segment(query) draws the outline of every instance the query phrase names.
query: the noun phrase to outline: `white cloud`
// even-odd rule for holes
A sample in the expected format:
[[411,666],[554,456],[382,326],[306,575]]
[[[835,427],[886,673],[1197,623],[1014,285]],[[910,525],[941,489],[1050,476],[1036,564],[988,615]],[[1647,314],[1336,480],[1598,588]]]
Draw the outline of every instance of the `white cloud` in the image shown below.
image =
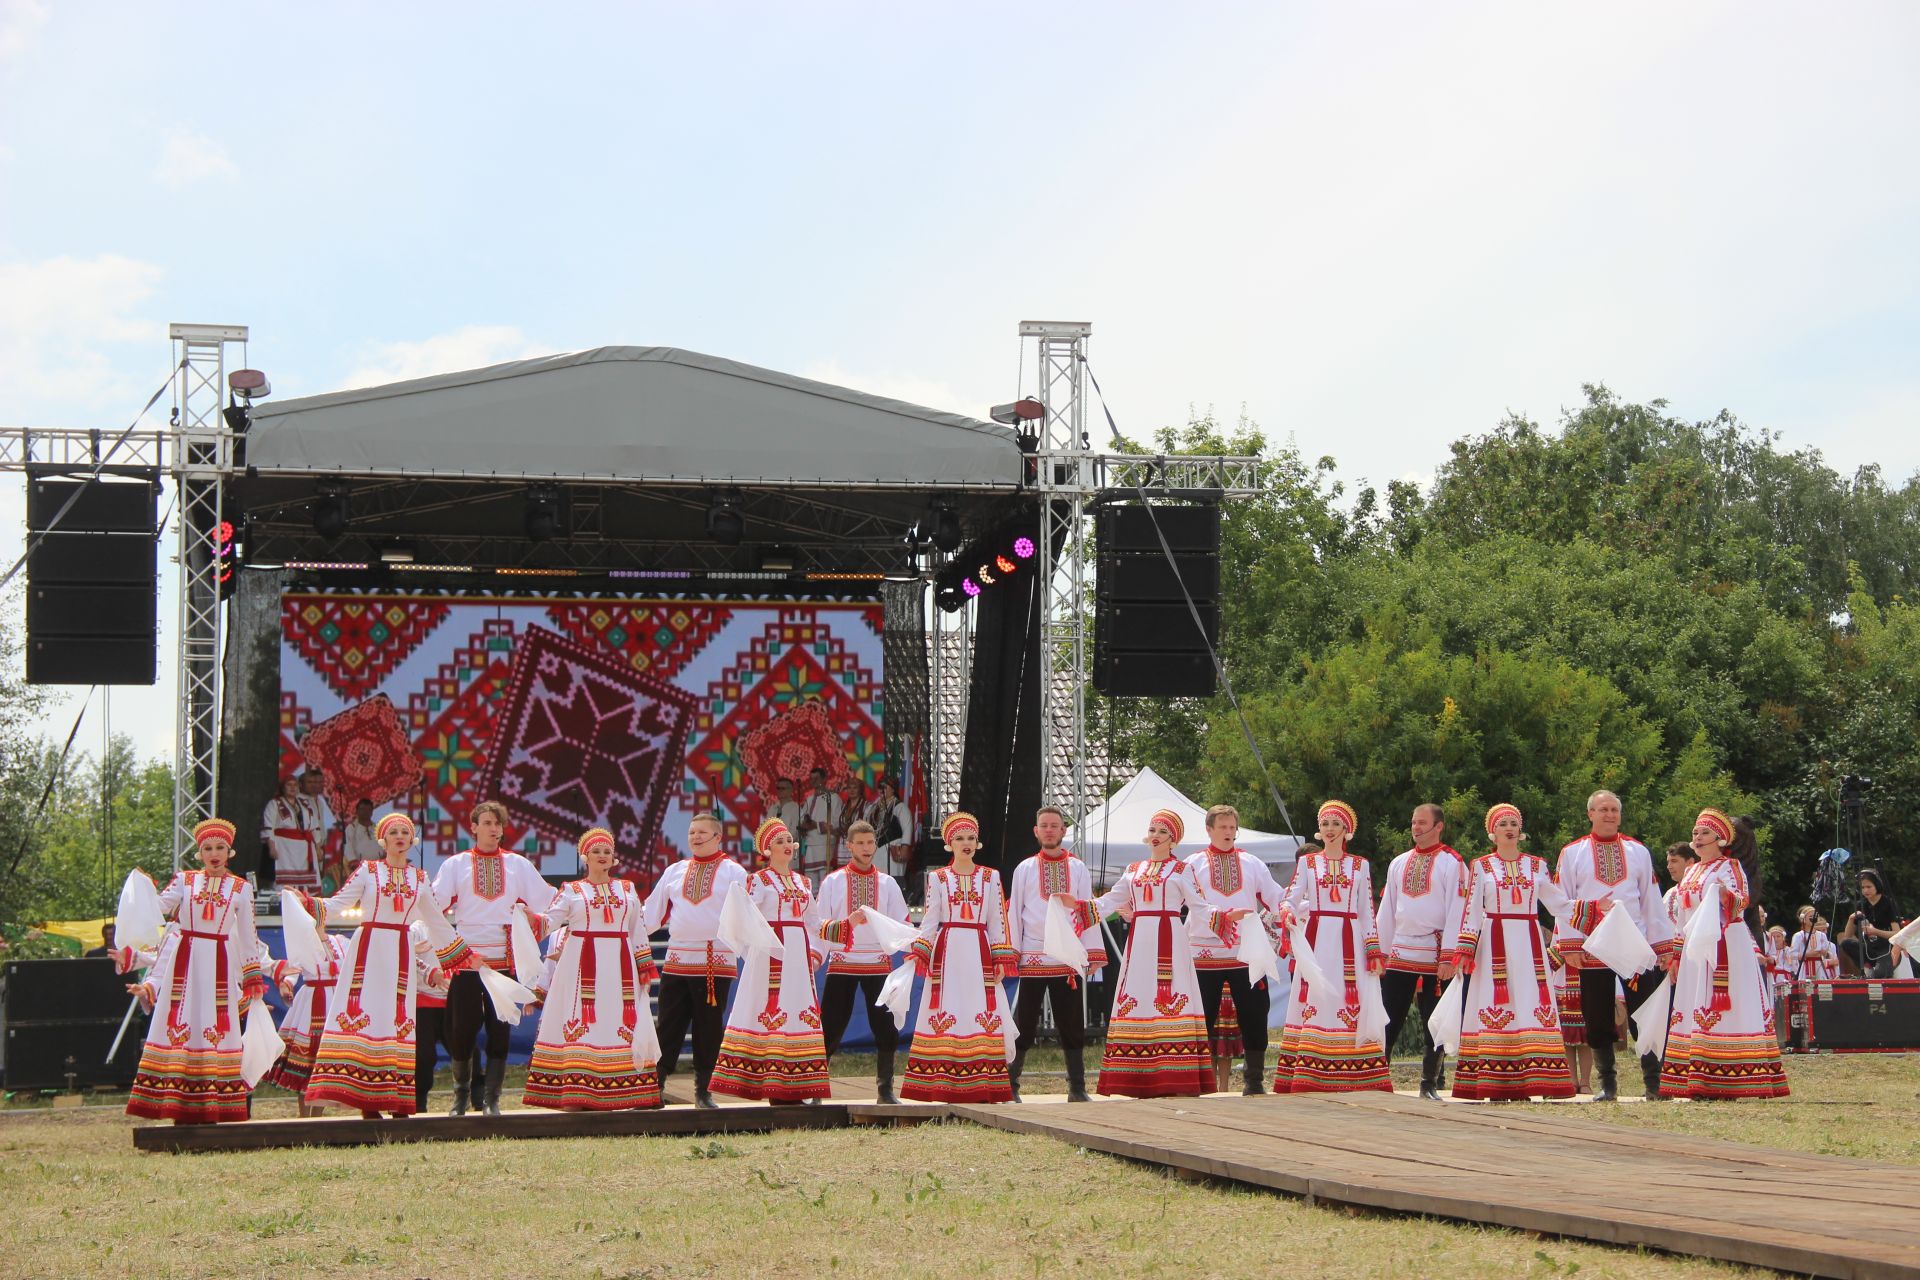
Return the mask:
[[38,0],[0,0],[0,62],[19,56],[29,49],[48,18],[49,8]]
[[0,262],[0,386],[7,390],[9,417],[45,425],[83,425],[86,416],[102,409],[133,411],[153,386],[140,387],[128,368],[149,366],[112,349],[128,342],[150,344],[157,372],[166,349],[166,326],[139,313],[165,275],[161,266],[109,253],[91,258],[60,257],[33,262]]
[[221,143],[203,134],[176,130],[167,137],[156,165],[154,179],[174,190],[181,190],[200,182],[234,176],[237,172],[236,166]]
[[342,389],[374,386],[552,354],[552,348],[529,339],[518,327],[475,325],[418,341],[385,343],[368,350],[359,357],[361,363],[341,384]]

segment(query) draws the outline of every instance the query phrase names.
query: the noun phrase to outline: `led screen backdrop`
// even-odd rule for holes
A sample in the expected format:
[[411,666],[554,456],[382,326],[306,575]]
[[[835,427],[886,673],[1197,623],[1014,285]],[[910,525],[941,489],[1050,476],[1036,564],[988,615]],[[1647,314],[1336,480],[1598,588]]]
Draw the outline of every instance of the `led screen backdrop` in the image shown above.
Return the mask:
[[392,805],[417,819],[429,869],[464,846],[466,815],[481,798],[500,799],[511,813],[510,842],[551,875],[577,871],[575,838],[593,825],[615,833],[627,873],[646,882],[682,853],[689,817],[707,808],[723,816],[732,848],[748,845],[778,775],[804,779],[814,765],[826,767],[834,785],[853,779],[869,791],[887,768],[882,730],[882,609],[878,603],[491,598],[326,592],[282,596],[280,662],[280,775],[318,764],[329,779],[329,798],[348,813],[355,794],[395,794]]

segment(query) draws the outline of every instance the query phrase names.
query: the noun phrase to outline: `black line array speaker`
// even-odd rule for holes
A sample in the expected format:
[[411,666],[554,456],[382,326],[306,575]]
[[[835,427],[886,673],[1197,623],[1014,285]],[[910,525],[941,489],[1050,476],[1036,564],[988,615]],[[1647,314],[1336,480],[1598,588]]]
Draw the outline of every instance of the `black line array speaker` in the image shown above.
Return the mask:
[[26,624],[26,671],[30,684],[154,684],[157,670],[157,488],[146,482],[35,478],[29,482]]
[[1216,675],[1208,647],[1218,641],[1220,510],[1216,504],[1147,507],[1136,504],[1103,507],[1096,511],[1096,605],[1093,682],[1096,690],[1108,696],[1211,696],[1216,690]]
[[6,1089],[60,1089],[70,1084],[130,1086],[136,1072],[147,1027],[147,1014],[136,1010],[111,1064],[105,1060],[127,1010],[126,978],[117,975],[109,958],[14,961],[0,969],[0,1072]]

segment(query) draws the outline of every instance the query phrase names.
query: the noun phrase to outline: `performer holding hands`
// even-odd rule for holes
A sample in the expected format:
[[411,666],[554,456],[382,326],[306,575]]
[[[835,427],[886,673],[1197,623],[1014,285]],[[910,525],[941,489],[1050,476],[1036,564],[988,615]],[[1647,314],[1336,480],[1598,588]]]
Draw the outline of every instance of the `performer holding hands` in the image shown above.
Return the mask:
[[951,865],[928,874],[925,912],[912,955],[926,982],[900,1093],[908,1101],[1003,1102],[1013,1099],[1007,1071],[1008,1045],[1000,977],[1016,968],[1017,959],[1009,941],[1005,905],[998,871],[975,865],[973,858],[980,841],[979,823],[970,813],[956,812],[942,824],[942,840],[952,856]]
[[906,925],[908,908],[895,878],[876,868],[877,835],[871,823],[856,820],[848,830],[851,864],[827,875],[819,895],[819,938],[827,949],[827,972],[822,999],[823,1037],[829,1061],[837,1051],[852,1014],[856,994],[865,1000],[868,1026],[875,1043],[878,1060],[876,1068],[877,1101],[894,1104],[893,1076],[899,1029],[888,1012],[878,1002],[880,991],[893,967],[892,954],[877,943],[864,917],[873,912]]
[[1419,1096],[1438,1102],[1444,1082],[1444,1052],[1434,1044],[1426,1025],[1434,1012],[1441,985],[1455,977],[1451,946],[1460,933],[1467,909],[1469,879],[1463,858],[1444,841],[1444,815],[1438,804],[1417,805],[1409,821],[1415,847],[1395,858],[1388,869],[1376,921],[1379,946],[1387,961],[1380,981],[1387,1017],[1384,1045],[1390,1059],[1409,1008],[1417,1008],[1424,1048]]
[[1263,928],[1265,914],[1276,909],[1284,896],[1266,864],[1237,847],[1238,815],[1233,805],[1213,805],[1205,817],[1209,848],[1188,862],[1195,905],[1186,920],[1202,1008],[1210,1041],[1219,1022],[1223,988],[1229,990],[1244,1055],[1243,1094],[1265,1094],[1264,1069],[1271,996],[1265,978],[1254,984],[1247,965],[1237,955],[1241,928]]
[[1040,850],[1014,868],[1009,890],[1010,945],[1018,957],[1019,984],[1014,1016],[1017,1035],[1015,1056],[1009,1067],[1009,1083],[1015,1100],[1019,1101],[1019,1081],[1024,1059],[1034,1039],[1044,1005],[1050,1001],[1065,1060],[1069,1101],[1087,1101],[1084,1061],[1085,1021],[1084,993],[1071,969],[1044,951],[1048,901],[1058,898],[1067,904],[1088,955],[1088,971],[1106,965],[1107,958],[1097,918],[1084,906],[1092,893],[1091,875],[1083,861],[1062,848],[1066,827],[1063,810],[1049,805],[1037,811],[1033,832]]
[[695,1106],[705,1108],[716,1106],[708,1091],[722,1037],[723,1018],[738,963],[733,951],[718,939],[719,913],[732,884],[745,884],[747,872],[723,847],[723,828],[717,816],[702,811],[690,820],[687,839],[691,855],[663,871],[646,900],[643,930],[649,935],[664,926],[668,932],[668,951],[658,991],[656,1030],[661,1053],[659,1070],[663,1080],[674,1071],[691,1025],[695,1080]]

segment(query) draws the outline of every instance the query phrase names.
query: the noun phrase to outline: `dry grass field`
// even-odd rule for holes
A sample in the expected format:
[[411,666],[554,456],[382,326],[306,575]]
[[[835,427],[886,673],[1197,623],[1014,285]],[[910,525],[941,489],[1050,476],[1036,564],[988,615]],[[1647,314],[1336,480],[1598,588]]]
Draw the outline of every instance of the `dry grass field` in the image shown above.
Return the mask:
[[[0,1202],[6,1206],[0,1276],[353,1276],[508,1277],[540,1273],[586,1277],[933,1276],[1252,1276],[1301,1272],[1327,1277],[1724,1277],[1757,1274],[1737,1267],[1429,1220],[1354,1213],[1237,1187],[1195,1182],[1053,1141],[954,1124],[688,1139],[492,1141],[351,1149],[174,1156],[134,1154],[127,1121],[106,1101],[72,1111],[17,1104],[0,1113]],[[1739,1105],[1670,1104],[1580,1108],[1582,1117],[1898,1162],[1920,1160],[1920,1070],[1911,1058],[1861,1055],[1792,1061],[1793,1100]],[[290,1100],[263,1089],[260,1115],[290,1114]],[[1034,1092],[1052,1089],[1045,1059],[1032,1063]]]

